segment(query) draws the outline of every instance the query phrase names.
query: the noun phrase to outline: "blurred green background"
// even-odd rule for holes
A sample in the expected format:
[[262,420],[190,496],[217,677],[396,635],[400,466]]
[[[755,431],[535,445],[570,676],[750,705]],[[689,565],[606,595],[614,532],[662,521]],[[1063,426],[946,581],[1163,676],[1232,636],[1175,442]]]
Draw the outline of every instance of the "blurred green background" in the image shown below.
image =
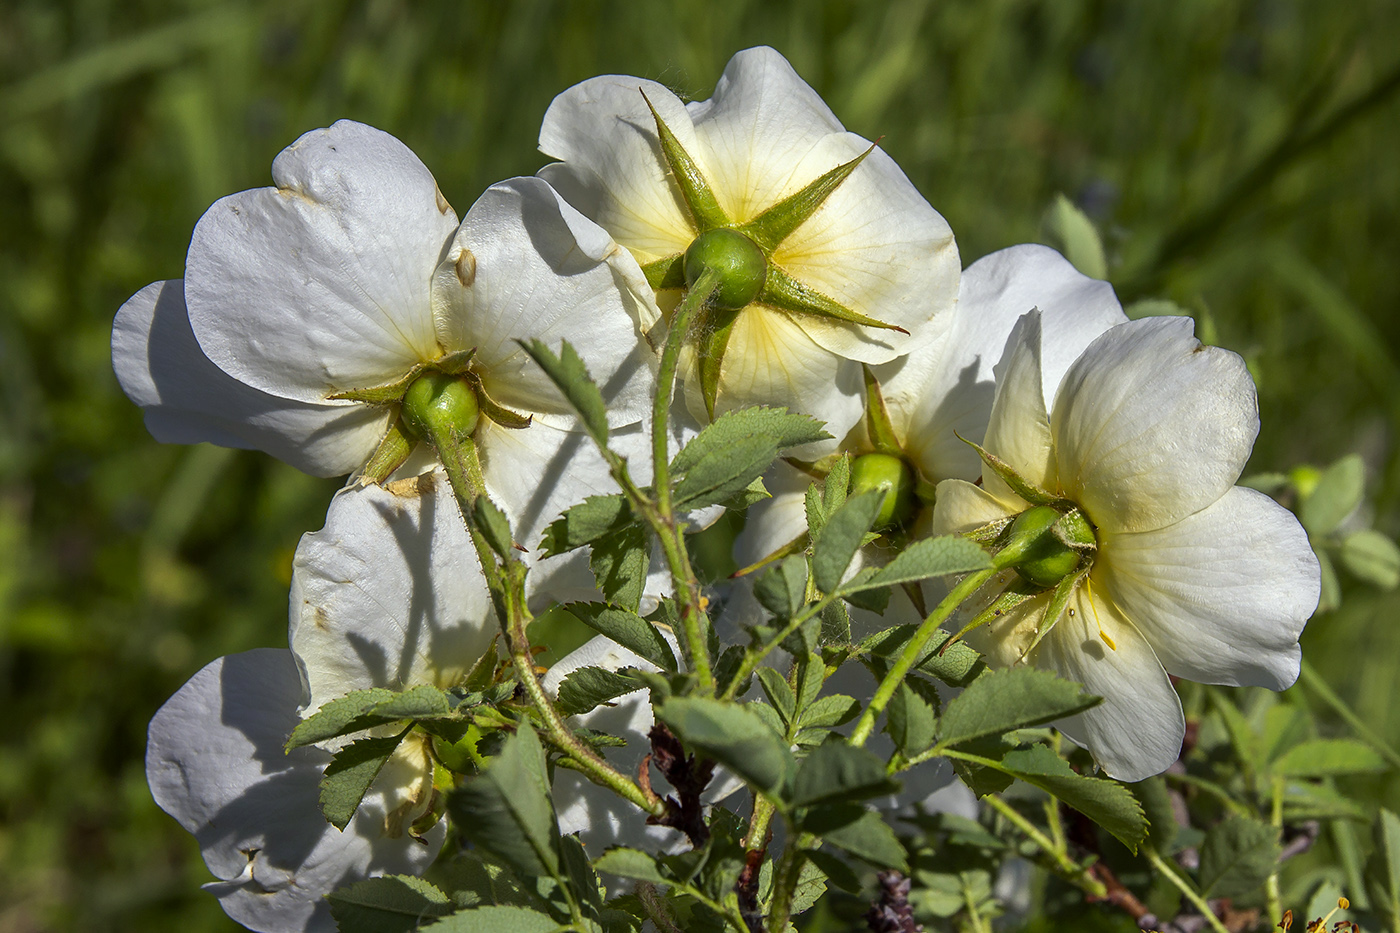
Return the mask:
[[[1124,300],[1169,296],[1214,326],[1215,341],[1245,354],[1259,382],[1263,429],[1251,469],[1276,471],[1357,451],[1365,457],[1378,528],[1400,531],[1400,371],[1396,364],[1400,325],[1400,5],[1384,0],[1346,4],[1280,0],[1124,4],[1108,2],[602,2],[209,2],[201,0],[6,0],[0,7],[0,714],[0,931],[233,930],[200,883],[208,879],[193,840],[151,802],[143,775],[144,729],[153,711],[199,667],[223,653],[284,643],[289,557],[300,533],[319,527],[335,484],[310,479],[260,454],[156,445],[111,376],[108,343],[112,317],[123,300],[149,281],[179,276],[192,225],[216,197],[269,182],[270,160],[301,133],[347,116],[395,133],[421,156],[460,213],[489,182],[538,169],[537,126],[552,96],[592,74],[617,72],[657,78],[689,96],[706,97],[733,51],[765,42],[781,50],[851,129],[881,142],[956,230],[965,263],[1003,246],[1045,238],[1042,216],[1060,191],[1074,199],[1104,233],[1110,276]],[[1345,608],[1314,620],[1303,640],[1308,658],[1377,731],[1400,743],[1398,598],[1344,578]],[[1364,791],[1374,804],[1400,805],[1396,783],[1378,779]]]

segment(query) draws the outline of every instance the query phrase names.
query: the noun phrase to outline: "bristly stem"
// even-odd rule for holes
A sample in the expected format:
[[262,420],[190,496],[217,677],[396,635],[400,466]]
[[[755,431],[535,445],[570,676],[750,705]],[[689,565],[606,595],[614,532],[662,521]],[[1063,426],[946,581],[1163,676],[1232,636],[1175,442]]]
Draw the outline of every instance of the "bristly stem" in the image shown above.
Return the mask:
[[928,642],[953,611],[998,571],[994,567],[966,575],[928,616],[905,646],[881,682],[850,737],[850,744],[857,747],[863,746],[873,731],[876,720],[895,693],[899,685],[921,657]]
[[696,318],[719,284],[720,274],[708,266],[688,290],[684,298],[672,313],[659,367],[652,417],[653,486],[655,490],[658,525],[657,530],[678,601],[681,627],[702,692],[712,694],[715,690],[715,682],[700,618],[702,611],[701,594],[688,558],[682,529],[676,518],[669,474],[668,414],[674,390],[681,349]]
[[576,768],[596,783],[607,787],[647,812],[657,816],[664,812],[664,805],[654,793],[649,793],[609,765],[574,734],[548,696],[535,672],[527,632],[531,618],[524,595],[526,567],[513,556],[499,559],[475,523],[474,508],[477,497],[484,494],[484,482],[474,443],[470,437],[458,437],[450,430],[432,430],[429,439],[446,471],[461,513],[469,531],[490,590],[502,629],[506,637],[516,676],[539,714],[551,742],[575,761]]

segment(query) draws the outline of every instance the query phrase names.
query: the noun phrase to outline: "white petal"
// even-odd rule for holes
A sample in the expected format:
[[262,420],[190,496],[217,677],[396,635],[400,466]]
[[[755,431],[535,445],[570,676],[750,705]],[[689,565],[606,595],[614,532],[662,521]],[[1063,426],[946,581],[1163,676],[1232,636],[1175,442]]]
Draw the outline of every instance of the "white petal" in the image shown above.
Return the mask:
[[[884,150],[875,149],[813,215],[773,252],[773,262],[797,279],[849,309],[910,332],[850,325],[812,317],[800,318],[806,332],[818,343],[841,356],[869,363],[885,363],[946,331],[958,296],[960,261],[952,232],[944,218],[933,209]],[[804,185],[869,148],[869,142],[852,134],[828,137],[797,164],[797,175]]]
[[1118,325],[1094,341],[1071,367],[1062,383],[1054,406],[1053,427],[1060,478],[1066,494],[1078,501],[1099,528],[1112,531],[1146,531],[1174,523],[1216,501],[1233,485],[1249,455],[1259,426],[1254,385],[1242,359],[1230,351],[1202,345],[1193,335],[1191,318],[1155,317]]
[[334,497],[323,529],[303,536],[293,560],[290,641],[306,676],[308,711],[355,689],[374,687],[400,688],[422,684],[450,685],[488,649],[498,629],[476,555],[446,476],[441,471],[380,486],[349,486]]
[[1033,663],[1082,684],[1088,692],[1105,698],[1101,705],[1056,724],[1068,736],[1087,748],[1108,775],[1121,781],[1138,781],[1162,772],[1178,759],[1186,730],[1179,699],[1149,643],[1135,627],[1095,592],[1091,599],[1082,585],[1069,602],[1074,615],[1065,614],[1041,644]]
[[601,229],[560,199],[543,180],[518,177],[491,187],[470,209],[434,279],[433,299],[442,345],[449,350],[477,349],[472,366],[483,378],[488,395],[509,409],[555,416],[561,427],[575,423],[573,411],[555,385],[521,348],[520,340],[539,339],[555,352],[566,339],[581,356],[608,403],[608,421],[615,426],[636,422],[649,408],[656,357],[642,336],[661,315],[637,262]]
[[121,307],[114,323],[112,341],[113,363],[120,384],[129,398],[143,409],[147,429],[160,442],[185,444],[207,442],[229,447],[262,450],[306,472],[319,476],[346,475],[366,461],[387,429],[390,415],[384,409],[348,402],[306,403],[280,398],[249,387],[223,372],[206,358],[191,330],[183,296],[182,279],[146,285]]
[[807,177],[798,174],[798,164],[812,148],[831,134],[844,134],[844,128],[818,95],[798,76],[784,57],[769,47],[759,47],[738,52],[727,65],[710,100],[689,104],[687,110],[694,124],[711,185],[731,220],[745,222],[781,199],[797,191],[829,169],[863,151],[864,147]]
[[417,157],[394,137],[364,125],[342,120],[330,128],[307,133],[279,155],[272,166],[276,187],[245,191],[217,201],[196,226],[186,265],[186,293],[193,329],[209,359],[232,376],[266,392],[306,402],[318,402],[337,391],[382,385],[398,379],[411,365],[440,355],[429,300],[430,282],[445,245],[457,226],[456,216]]
[[[998,457],[1029,482],[1053,492],[1058,485],[1050,425],[1042,392],[1041,347],[1041,319],[1039,313],[1032,311],[1023,316],[1014,328],[998,370],[998,385],[983,446],[988,452]],[[1007,501],[1015,497],[1008,485],[989,467],[983,466],[983,487],[996,498]]]
[[[407,837],[383,838],[383,813],[371,797],[343,833],[326,822],[319,809],[319,782],[329,754],[313,747],[283,752],[285,737],[299,720],[300,679],[291,653],[284,650],[260,649],[218,659],[200,671],[158,711],[150,726],[146,760],[148,780],[157,803],[196,836],[209,869],[221,882],[208,885],[232,919],[256,931],[335,931],[324,895],[339,887],[372,875],[422,872],[436,855],[436,846]],[[440,846],[442,830],[434,834]]]
[[1013,516],[1026,507],[1025,503],[1012,495],[1003,501],[986,490],[963,480],[951,479],[938,484],[933,512],[931,532],[936,535],[967,532],[992,522]]
[[[809,414],[823,421],[834,440],[820,445],[822,453],[834,450],[837,443],[861,418],[863,407],[860,367],[831,353],[809,340],[802,327],[785,314],[759,306],[749,306],[736,317],[722,364],[715,408],[716,414],[753,405],[782,406],[793,412]],[[695,419],[707,422],[692,344],[682,350],[687,405]],[[814,452],[806,448],[793,454],[812,457]]]
[[1203,683],[1260,686],[1282,691],[1297,679],[1301,656],[1297,639],[1319,599],[1321,570],[1304,531],[1291,513],[1263,494],[1236,486],[1215,503],[1171,526],[1144,533],[1103,533],[1094,573],[1103,590],[1146,637],[1169,672]]
[[1047,247],[1027,244],[1008,248],[982,258],[963,271],[958,301],[950,316],[950,328],[941,338],[921,344],[906,357],[874,370],[907,451],[914,456],[925,478],[934,481],[951,478],[974,480],[981,474],[981,463],[975,452],[955,435],[975,440],[986,434],[995,387],[994,368],[1001,359],[1016,320],[1035,307],[1042,315],[1041,368],[1047,410],[1065,370],[1094,338],[1111,326],[1126,320],[1109,284],[1084,277],[1058,253]]
[[658,143],[655,120],[647,106],[648,99],[687,151],[698,158],[693,127],[684,106],[670,90],[655,82],[626,76],[609,75],[592,78],[557,95],[544,117],[539,144],[540,151],[562,162],[546,166],[538,173],[584,214],[597,222],[644,263],[684,252],[696,234],[692,219],[672,182]]

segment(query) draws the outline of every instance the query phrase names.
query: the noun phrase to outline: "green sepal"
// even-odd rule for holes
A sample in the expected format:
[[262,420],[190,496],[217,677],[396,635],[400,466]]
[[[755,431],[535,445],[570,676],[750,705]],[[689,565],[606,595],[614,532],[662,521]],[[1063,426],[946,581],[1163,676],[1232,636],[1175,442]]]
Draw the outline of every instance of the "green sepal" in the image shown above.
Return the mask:
[[955,644],[960,642],[967,633],[999,617],[1007,611],[1041,592],[1038,588],[1032,588],[1030,584],[1018,579],[1009,586],[989,605],[961,628],[958,632],[942,644],[938,652],[940,656]]
[[779,310],[831,319],[875,328],[892,330],[908,335],[908,331],[902,327],[886,323],[849,309],[827,296],[795,279],[775,264],[770,263],[763,288],[758,297],[757,302]]
[[395,381],[379,386],[341,391],[327,396],[332,400],[346,400],[374,404],[388,404],[400,401],[409,387],[418,377],[427,366],[423,362],[412,367],[407,374]]
[[672,256],[657,260],[642,266],[642,270],[651,288],[656,291],[686,288],[684,273],[684,253],[678,253]]
[[715,407],[723,360],[733,325],[739,312],[710,308],[705,310],[705,319],[700,328],[696,351],[697,355],[701,390],[707,414],[712,421],[715,417]]
[[641,93],[655,121],[661,150],[684,201],[701,233],[716,227],[727,226],[730,222],[696,163],[665,123],[644,92]]
[[457,351],[447,354],[430,364],[432,368],[450,375],[461,375],[468,371],[471,362],[475,356],[478,349],[474,347],[466,350]]
[[734,571],[730,576],[731,579],[742,577],[762,569],[776,561],[805,550],[810,542],[809,532],[804,531],[791,541],[759,560],[747,566]]
[[374,483],[381,484],[400,466],[408,459],[416,443],[407,433],[400,419],[395,418],[374,452],[364,466],[360,478],[362,484]]
[[977,451],[983,462],[1021,498],[1032,505],[1057,505],[1063,507],[1074,507],[1074,504],[1041,488],[1020,476],[1009,464],[992,454],[976,443],[954,432],[957,437]]
[[490,398],[480,380],[470,373],[469,378],[475,388],[479,406],[481,413],[485,415],[494,423],[504,428],[516,430],[527,428],[532,424],[533,416],[526,416],[505,408]]
[[853,159],[827,172],[796,193],[771,206],[758,216],[736,229],[753,239],[766,253],[770,253],[817,211],[826,200],[876,147],[874,143],[865,152]]
[[902,457],[903,450],[895,429],[879,383],[868,365],[862,365],[866,399],[866,414],[865,423],[869,439],[875,451],[897,457]]
[[1035,637],[1023,654],[1021,660],[1028,658],[1064,614],[1070,598],[1074,590],[1086,577],[1092,564],[1084,567],[1076,573],[1063,578],[1055,588],[1046,610],[1037,624]]

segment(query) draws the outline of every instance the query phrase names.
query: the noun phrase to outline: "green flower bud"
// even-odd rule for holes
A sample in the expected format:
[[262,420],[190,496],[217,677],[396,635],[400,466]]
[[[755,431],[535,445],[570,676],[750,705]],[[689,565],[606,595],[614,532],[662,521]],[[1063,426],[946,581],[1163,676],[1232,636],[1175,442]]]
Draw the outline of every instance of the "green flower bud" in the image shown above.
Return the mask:
[[459,437],[470,435],[476,427],[479,416],[478,400],[471,386],[463,378],[429,370],[417,378],[403,396],[401,411],[405,425],[420,436],[430,437],[435,433],[450,433]]
[[903,458],[883,453],[868,453],[856,457],[851,463],[851,492],[855,493],[876,490],[886,490],[887,494],[875,521],[874,530],[882,530],[906,524],[913,517],[916,510],[914,495],[916,476],[910,465]]
[[753,240],[743,234],[729,228],[717,228],[699,235],[684,253],[684,274],[687,285],[693,285],[706,267],[714,269],[720,275],[720,283],[710,302],[712,307],[727,310],[739,310],[756,299],[763,287],[767,274],[767,261],[763,252]]
[[1078,509],[1066,514],[1048,506],[1036,506],[1020,514],[1012,524],[1004,553],[1012,556],[1010,563],[1002,566],[1012,566],[1023,579],[1037,586],[1052,587],[1079,568],[1084,551],[1093,547],[1096,542],[1092,528]]

